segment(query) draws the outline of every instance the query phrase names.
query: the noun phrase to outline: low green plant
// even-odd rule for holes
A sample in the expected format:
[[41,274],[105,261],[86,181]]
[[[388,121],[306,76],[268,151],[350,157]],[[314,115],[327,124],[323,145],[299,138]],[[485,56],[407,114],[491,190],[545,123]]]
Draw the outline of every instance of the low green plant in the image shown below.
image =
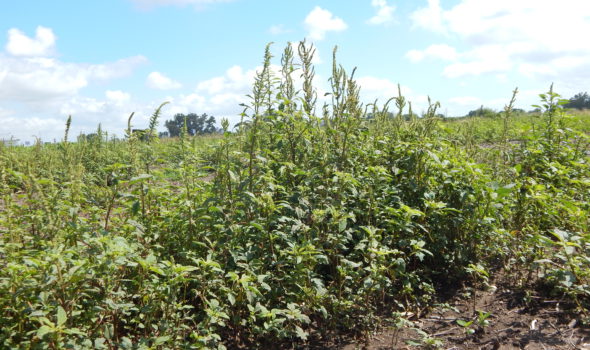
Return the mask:
[[443,341],[437,338],[430,335],[426,332],[418,328],[413,329],[421,337],[416,340],[407,340],[405,344],[412,346],[419,347],[423,349],[442,349],[443,345]]
[[489,312],[478,310],[477,309],[477,313],[472,320],[466,321],[461,319],[457,319],[456,322],[459,326],[463,327],[464,331],[466,335],[473,335],[477,333],[485,333],[485,329],[490,325],[490,320],[489,322],[488,318],[493,315]]

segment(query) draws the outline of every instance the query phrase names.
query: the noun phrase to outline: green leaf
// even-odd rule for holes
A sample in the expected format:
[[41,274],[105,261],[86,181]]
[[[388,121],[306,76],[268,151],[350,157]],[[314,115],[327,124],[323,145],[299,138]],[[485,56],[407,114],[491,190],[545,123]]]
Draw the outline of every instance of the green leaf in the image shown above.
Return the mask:
[[161,336],[155,339],[154,346],[158,346],[163,344],[170,340],[170,336]]
[[514,187],[513,183],[512,185],[509,185],[496,189],[496,192],[501,198],[506,196],[512,193],[512,188]]
[[94,348],[97,349],[106,349],[106,346],[104,344],[106,341],[106,339],[101,337],[94,340]]
[[139,201],[135,201],[132,206],[132,213],[133,215],[137,215],[139,213],[140,209],[140,203]]
[[306,340],[308,336],[308,333],[304,331],[301,327],[297,326],[296,327],[296,333],[299,338],[303,340]]
[[345,219],[341,219],[338,224],[339,232],[343,232],[346,229],[347,225],[347,220]]
[[137,176],[130,179],[129,182],[131,184],[135,183],[148,179],[153,178],[153,175],[149,174],[141,174]]
[[127,337],[122,337],[121,339],[120,346],[121,348],[126,349],[131,349],[133,348],[133,344],[131,340]]
[[105,324],[104,327],[104,338],[108,339],[112,339],[114,335],[114,328],[113,324]]
[[457,321],[456,319],[456,323],[462,327],[468,327],[474,322],[472,321],[466,321],[458,319]]
[[67,315],[64,309],[60,306],[58,306],[57,315],[57,325],[58,327],[64,325],[67,320]]
[[48,326],[42,326],[37,330],[37,334],[36,334],[38,338],[42,338],[43,336],[47,334],[55,332],[54,331],[54,330]]
[[562,243],[564,243],[566,240],[569,234],[568,232],[556,228],[553,230],[549,232]]
[[417,347],[422,345],[422,343],[412,340],[406,340],[405,342],[406,344],[411,346],[415,346]]
[[86,336],[86,334],[79,329],[77,328],[69,328],[65,330],[64,329],[64,333],[69,334],[82,336]]
[[251,222],[250,225],[255,228],[261,231],[264,231],[264,229],[262,225],[256,222]]
[[164,276],[166,275],[164,271],[160,267],[156,266],[151,266],[150,265],[149,270],[158,274]]

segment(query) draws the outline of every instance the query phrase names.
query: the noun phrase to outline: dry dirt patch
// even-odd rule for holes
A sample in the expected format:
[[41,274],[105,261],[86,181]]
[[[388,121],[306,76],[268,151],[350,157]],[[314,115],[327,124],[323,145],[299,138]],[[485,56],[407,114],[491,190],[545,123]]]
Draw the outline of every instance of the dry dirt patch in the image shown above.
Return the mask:
[[[477,291],[475,299],[464,291],[457,293],[447,301],[445,306],[436,308],[426,315],[411,321],[413,326],[398,331],[387,329],[375,334],[369,342],[352,342],[335,348],[348,350],[357,349],[444,349],[448,350],[479,349],[590,349],[590,328],[582,323],[582,316],[572,312],[572,305],[558,298],[549,297],[541,290],[528,295],[504,282],[497,284],[498,288],[485,291]],[[478,325],[478,311],[491,314],[486,318],[487,324],[483,327]],[[468,322],[473,321],[468,327],[461,321]],[[415,345],[407,345],[411,341]]]

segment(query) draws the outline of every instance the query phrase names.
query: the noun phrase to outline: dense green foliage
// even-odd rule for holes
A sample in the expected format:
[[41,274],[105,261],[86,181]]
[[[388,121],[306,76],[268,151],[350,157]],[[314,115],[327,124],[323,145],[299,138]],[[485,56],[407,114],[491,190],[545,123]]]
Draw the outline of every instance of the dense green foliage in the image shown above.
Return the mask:
[[[504,112],[479,129],[481,120],[444,121],[437,117],[438,104],[433,103],[423,117],[412,113],[410,104],[401,95],[391,100],[397,110],[390,113],[388,106],[361,105],[355,80],[333,61],[331,103],[318,109],[313,85],[312,49],[300,44],[297,61],[290,45],[285,50],[279,75],[272,73],[268,48],[238,131],[230,134],[227,121],[222,122],[225,133],[222,138],[191,137],[183,126],[178,140],[166,142],[153,137],[142,143],[129,127],[125,141],[107,141],[101,134],[72,144],[64,137],[62,144],[0,148],[1,195],[0,234],[0,345],[9,348],[189,348],[258,347],[310,341],[340,330],[364,333],[373,329],[381,317],[402,320],[404,312],[428,309],[439,291],[455,281],[479,282],[499,267],[514,271],[515,283],[526,289],[537,279],[568,298],[586,318],[590,301],[590,237],[589,232],[590,192],[589,139],[579,126],[588,126],[588,116],[566,117],[555,92],[542,95],[542,115],[531,117],[512,116],[512,101]],[[294,75],[303,77],[302,88],[294,87]],[[150,122],[150,130],[156,124],[159,108]]]
[[209,116],[205,113],[200,115],[194,113],[184,114],[175,114],[171,120],[167,120],[164,124],[168,130],[168,137],[176,137],[180,136],[181,130],[186,126],[186,130],[189,135],[194,136],[194,135],[209,134],[216,132],[217,130],[215,126],[215,119],[213,116]]
[[590,94],[589,96],[587,92],[582,92],[584,93],[579,93],[574,96],[575,97],[570,98],[566,104],[563,106],[567,108],[582,109],[590,109]]

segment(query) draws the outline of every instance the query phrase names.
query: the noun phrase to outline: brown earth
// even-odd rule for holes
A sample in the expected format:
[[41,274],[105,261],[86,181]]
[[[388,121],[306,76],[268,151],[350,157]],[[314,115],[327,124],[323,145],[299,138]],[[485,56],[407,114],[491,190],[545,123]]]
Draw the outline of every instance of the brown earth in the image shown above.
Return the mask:
[[[402,329],[386,328],[372,335],[369,341],[350,341],[345,344],[331,346],[331,348],[347,350],[360,349],[442,349],[450,350],[479,349],[507,350],[512,349],[590,349],[590,329],[587,316],[575,313],[572,304],[558,298],[548,296],[543,288],[527,293],[511,286],[509,281],[496,281],[495,285],[485,291],[481,290],[477,291],[474,297],[469,288],[454,293],[445,302],[425,315],[409,319],[411,322]],[[491,314],[478,325],[479,311],[484,315]],[[461,326],[457,321],[474,322],[469,325]],[[586,318],[586,325],[581,321]]]

